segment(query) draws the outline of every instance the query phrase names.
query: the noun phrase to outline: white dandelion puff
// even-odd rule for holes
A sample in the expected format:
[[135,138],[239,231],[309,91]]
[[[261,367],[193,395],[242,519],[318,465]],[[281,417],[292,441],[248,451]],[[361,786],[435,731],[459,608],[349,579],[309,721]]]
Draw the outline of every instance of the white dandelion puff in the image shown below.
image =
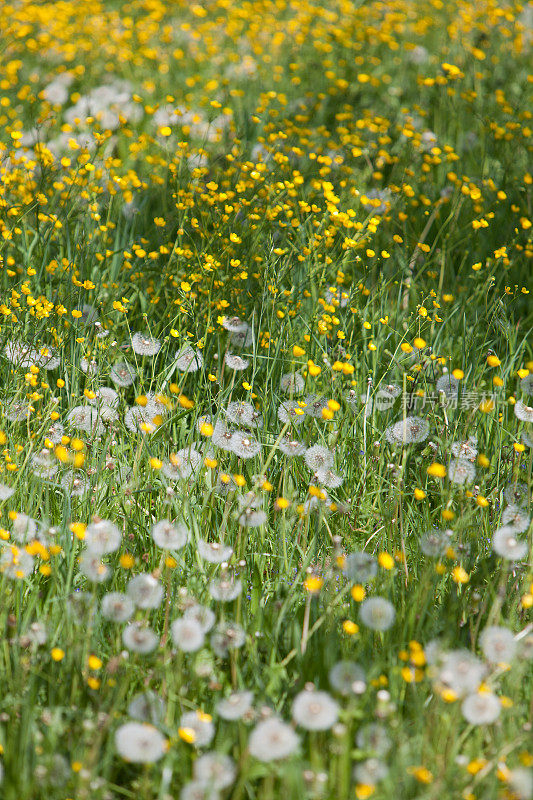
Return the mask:
[[80,471],[72,471],[66,473],[61,480],[61,485],[70,495],[75,497],[78,496],[80,497],[86,494],[90,488],[90,479],[86,474]]
[[511,504],[503,511],[501,520],[504,525],[511,526],[518,533],[523,533],[529,528],[530,522],[530,517],[524,509],[516,504]]
[[121,388],[125,388],[133,384],[137,377],[137,373],[135,367],[128,362],[122,361],[113,365],[110,371],[110,378],[115,385]]
[[531,800],[533,797],[533,770],[522,767],[518,767],[508,772],[507,780],[517,800]]
[[470,460],[459,458],[455,458],[450,461],[448,469],[448,475],[451,482],[457,485],[468,485],[474,480],[476,472],[475,467]]
[[528,550],[528,543],[517,538],[517,532],[513,526],[503,526],[496,531],[493,537],[492,544],[494,552],[503,558],[510,561],[518,561],[524,558],[527,554]]
[[226,353],[224,362],[227,367],[235,371],[242,371],[248,368],[250,362],[242,357],[228,352]]
[[194,652],[200,649],[204,643],[204,633],[200,624],[194,619],[184,617],[174,621],[171,625],[171,633],[173,641],[178,648],[184,652]]
[[291,726],[276,717],[271,717],[258,723],[252,732],[249,739],[249,753],[258,760],[264,762],[276,761],[286,758],[295,752],[299,743],[299,738]]
[[420,548],[425,555],[434,558],[440,558],[445,554],[450,545],[451,537],[451,531],[442,531],[436,530],[434,531],[429,531],[422,536],[420,542]]
[[305,414],[313,418],[322,419],[322,412],[327,406],[327,401],[325,398],[314,395],[310,395],[305,398],[305,405],[304,410]]
[[253,692],[249,691],[243,691],[239,692],[234,692],[224,699],[219,701],[216,707],[217,714],[225,720],[232,721],[240,719],[249,712],[252,706],[253,698]]
[[145,609],[151,609],[158,608],[163,600],[164,592],[162,584],[155,578],[151,575],[146,573],[141,573],[129,580],[126,591],[128,595],[138,608]]
[[309,469],[314,473],[327,470],[332,469],[334,461],[334,455],[329,449],[320,445],[315,445],[308,448],[305,454],[305,462]]
[[440,376],[436,383],[436,389],[438,393],[442,393],[449,399],[457,397],[459,390],[460,382],[453,374],[450,373]]
[[233,549],[229,546],[218,542],[208,542],[202,539],[199,539],[197,544],[198,552],[202,559],[210,563],[218,564],[229,561],[233,553]]
[[236,623],[232,622],[220,622],[213,631],[210,638],[211,646],[216,655],[222,658],[226,658],[231,650],[240,649],[244,644],[246,640],[245,633],[242,627]]
[[209,752],[201,756],[194,762],[193,769],[193,775],[196,780],[216,790],[222,790],[231,786],[234,782],[236,778],[237,772],[235,764],[232,758],[224,754],[217,752]]
[[339,714],[339,708],[338,704],[327,692],[310,690],[304,690],[295,697],[292,708],[292,715],[296,724],[307,730],[328,730],[337,722]]
[[528,486],[524,483],[518,482],[514,482],[507,485],[504,490],[504,499],[510,504],[521,506],[528,506],[530,494]]
[[96,584],[103,583],[111,577],[111,571],[109,567],[101,561],[99,557],[90,551],[86,551],[81,556],[79,560],[79,565],[80,573],[86,577],[91,582]]
[[166,705],[164,700],[156,693],[152,691],[147,691],[138,694],[133,697],[128,705],[128,715],[134,719],[146,723],[150,723],[154,725],[160,725],[163,721],[166,711]]
[[102,422],[99,412],[94,406],[88,405],[80,405],[71,409],[67,415],[66,420],[68,424],[75,428],[96,436],[101,435],[105,432],[105,428]]
[[88,525],[85,531],[84,543],[90,551],[96,555],[102,555],[112,553],[119,549],[121,542],[121,533],[119,529],[115,524],[108,520],[103,519]]
[[329,681],[332,687],[343,696],[347,696],[353,694],[361,694],[366,689],[366,677],[364,669],[358,663],[348,660],[341,660],[332,667],[329,673]]
[[239,333],[248,330],[249,326],[247,322],[242,320],[236,316],[231,317],[224,317],[222,322],[222,326],[228,331],[232,333]]
[[356,743],[361,750],[372,751],[379,756],[386,756],[392,746],[392,741],[387,731],[384,726],[377,723],[368,723],[357,732]]
[[277,415],[278,418],[282,424],[291,423],[294,425],[300,425],[304,422],[305,418],[304,410],[297,401],[288,400],[281,403],[278,408]]
[[172,523],[167,518],[154,524],[151,531],[152,538],[156,545],[162,549],[167,550],[178,550],[183,548],[187,543],[189,539],[189,532],[186,526],[181,523]]
[[480,636],[480,646],[486,659],[493,664],[508,664],[514,659],[517,649],[517,643],[512,632],[509,629],[502,626],[488,626],[482,632]]
[[280,390],[285,393],[291,395],[298,395],[303,391],[305,384],[304,378],[298,373],[289,373],[282,375],[280,381]]
[[215,424],[212,436],[212,444],[217,447],[226,451],[231,451],[234,433],[234,431],[229,428],[222,421],[217,421]]
[[90,399],[89,398],[89,403],[98,407],[101,409],[105,407],[109,407],[113,408],[117,406],[119,402],[119,395],[112,387],[102,386],[95,393],[95,397]]
[[203,357],[200,350],[196,350],[189,346],[185,346],[177,355],[175,361],[175,366],[180,372],[189,373],[195,372],[202,368],[203,364]]
[[355,781],[359,784],[374,786],[387,777],[389,770],[386,764],[376,758],[370,758],[362,762],[355,767],[353,772]]
[[237,598],[242,592],[242,582],[238,579],[234,579],[227,577],[223,577],[220,579],[215,579],[211,580],[208,587],[209,593],[212,598],[220,602],[231,602]]
[[14,518],[12,524],[12,530],[11,532],[13,540],[22,544],[26,544],[36,537],[38,528],[37,523],[33,518],[19,511]]
[[26,550],[13,546],[8,546],[2,549],[0,557],[0,573],[11,579],[23,579],[32,573],[34,566],[34,558]]
[[349,580],[355,583],[360,584],[368,583],[376,577],[378,568],[377,560],[372,555],[362,551],[355,551],[345,556],[342,568],[343,572]]
[[280,441],[279,445],[279,449],[287,456],[292,457],[301,456],[305,454],[307,448],[304,443],[289,437],[285,437]]
[[502,706],[500,701],[497,696],[490,692],[484,691],[469,695],[465,698],[461,706],[462,714],[469,723],[475,725],[489,725],[496,721],[500,714]]
[[196,747],[204,747],[210,744],[215,734],[215,727],[210,716],[197,711],[191,711],[183,714],[180,720],[179,727],[184,729],[188,729],[192,731],[194,737],[193,742]]
[[194,605],[188,607],[184,612],[184,618],[187,619],[194,620],[200,627],[204,634],[208,633],[213,627],[216,620],[216,616],[214,612],[206,606],[200,605],[195,603]]
[[159,643],[159,638],[155,632],[149,627],[140,622],[132,622],[126,626],[122,634],[122,638],[124,645],[128,650],[142,654],[148,654],[154,651],[157,647]]
[[450,449],[453,456],[462,459],[466,459],[473,462],[478,454],[477,441],[477,437],[470,437],[466,442],[453,442]]
[[161,343],[158,339],[147,336],[137,332],[132,336],[131,341],[132,348],[135,353],[142,356],[155,356],[159,351],[161,347]]
[[521,380],[519,385],[521,390],[528,395],[533,395],[533,373],[530,374],[523,378]]
[[533,421],[533,407],[527,405],[521,401],[517,401],[514,405],[514,412],[516,417],[520,420],[525,422],[532,423]]
[[192,446],[182,449],[170,455],[169,460],[163,463],[162,471],[168,479],[172,480],[187,479],[192,475],[197,473],[201,467],[203,460],[202,455]]
[[236,425],[239,425],[243,427],[250,427],[255,425],[256,417],[256,413],[252,404],[244,401],[235,401],[229,403],[224,411],[225,414],[230,421]]
[[487,667],[481,660],[467,650],[457,649],[441,655],[440,659],[440,668],[437,674],[439,682],[448,687],[460,697],[477,691],[487,672]]
[[384,631],[390,628],[394,623],[396,612],[394,606],[387,599],[377,596],[365,599],[361,604],[359,614],[362,623],[366,626],[373,630]]
[[165,754],[167,747],[166,739],[153,725],[137,722],[129,722],[120,726],[115,733],[115,746],[118,753],[124,760],[135,763],[152,763],[158,761]]
[[251,436],[240,431],[238,431],[233,434],[231,442],[231,448],[236,455],[240,458],[246,459],[256,457],[261,451],[261,444]]
[[425,420],[419,417],[414,416],[403,419],[388,427],[385,432],[385,437],[390,443],[409,444],[419,443],[425,441],[429,434],[429,423]]
[[101,610],[103,618],[119,623],[127,622],[132,616],[135,609],[133,601],[125,594],[118,592],[111,592],[104,595],[101,602]]

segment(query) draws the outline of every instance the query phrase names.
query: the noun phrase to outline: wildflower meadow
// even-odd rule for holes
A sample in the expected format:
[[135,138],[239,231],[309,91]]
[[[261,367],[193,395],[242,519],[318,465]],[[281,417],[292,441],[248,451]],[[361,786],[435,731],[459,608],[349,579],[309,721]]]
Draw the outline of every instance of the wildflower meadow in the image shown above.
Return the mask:
[[533,576],[531,506],[533,455],[533,156],[533,4],[515,0],[5,0],[0,3],[0,796],[1,800],[525,800],[533,799]]

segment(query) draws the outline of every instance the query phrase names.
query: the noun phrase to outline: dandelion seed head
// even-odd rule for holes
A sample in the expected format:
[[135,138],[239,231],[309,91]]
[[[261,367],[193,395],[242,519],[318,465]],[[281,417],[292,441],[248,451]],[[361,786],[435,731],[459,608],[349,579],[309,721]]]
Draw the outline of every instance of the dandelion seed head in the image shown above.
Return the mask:
[[208,633],[212,628],[215,623],[216,617],[213,611],[207,607],[194,603],[194,605],[187,607],[184,612],[184,618],[194,620],[200,627],[204,634]]
[[100,436],[105,432],[105,428],[98,410],[94,406],[88,405],[80,405],[71,409],[67,415],[66,422],[72,427],[78,429],[96,436]]
[[155,725],[160,725],[163,721],[166,711],[166,704],[162,697],[153,691],[147,691],[138,694],[133,697],[128,705],[127,713],[133,719],[138,721]]
[[385,631],[391,627],[394,623],[396,612],[394,606],[387,599],[377,596],[365,599],[361,604],[359,614],[361,622],[366,626],[373,630]]
[[84,543],[89,551],[96,555],[102,555],[112,553],[119,549],[122,537],[119,528],[109,520],[102,519],[88,525],[85,531]]
[[504,509],[501,520],[504,526],[512,526],[517,533],[523,533],[529,528],[530,522],[530,517],[524,509],[516,504],[511,504]]
[[249,691],[233,692],[226,698],[218,702],[216,708],[217,714],[225,720],[232,721],[240,719],[251,710],[253,699],[253,692]]
[[233,553],[233,549],[231,547],[218,542],[207,542],[203,539],[199,539],[197,545],[200,556],[206,561],[210,563],[219,564],[229,561]]
[[503,663],[508,664],[514,659],[517,649],[517,644],[512,633],[509,629],[502,626],[487,626],[482,632],[480,636],[480,646],[486,659],[490,662],[496,664]]
[[451,482],[457,485],[467,485],[473,482],[476,472],[475,467],[470,460],[459,458],[455,458],[450,461],[448,469],[448,475]]
[[388,776],[389,769],[385,763],[376,758],[369,758],[354,767],[354,778],[357,783],[361,784],[374,786]]
[[361,687],[366,687],[366,677],[364,669],[358,663],[348,660],[341,660],[332,667],[329,673],[329,682],[333,689],[344,696],[348,696],[352,694],[358,694],[361,692],[355,690]]
[[159,351],[161,347],[161,343],[158,339],[147,336],[137,332],[132,336],[131,341],[132,348],[135,353],[142,356],[155,356]]
[[461,707],[462,714],[469,723],[475,725],[489,725],[496,721],[500,714],[501,710],[501,704],[498,698],[490,692],[484,692],[486,691],[468,695],[463,701]]
[[261,451],[261,444],[250,435],[237,430],[233,435],[231,442],[231,448],[236,455],[240,458],[246,459],[256,457]]
[[114,622],[120,623],[128,621],[132,616],[135,609],[133,601],[125,594],[118,592],[111,592],[104,595],[101,602],[101,611],[104,618]]
[[258,723],[251,733],[249,740],[249,753],[258,760],[264,762],[277,761],[288,757],[294,753],[298,747],[299,738],[291,727],[276,717],[272,717]]
[[123,644],[128,650],[142,654],[148,654],[154,651],[157,647],[159,643],[159,638],[155,632],[149,627],[140,622],[131,622],[124,628],[122,636]]
[[195,619],[183,617],[174,621],[171,626],[171,634],[175,645],[184,652],[194,652],[200,649],[204,643],[204,632],[201,625]]
[[210,581],[208,589],[212,598],[220,602],[231,602],[237,598],[242,592],[242,585],[241,580],[227,577],[223,577],[219,579],[214,579]]
[[517,401],[514,405],[514,412],[516,417],[520,420],[529,423],[533,423],[533,406],[529,406],[521,401]]
[[286,394],[295,395],[299,395],[303,391],[305,384],[303,377],[298,373],[289,373],[281,376],[280,381],[280,390]]
[[198,781],[216,790],[222,790],[231,786],[234,782],[236,778],[237,772],[235,764],[232,758],[219,752],[209,752],[201,756],[194,762],[193,769],[194,778]]
[[358,584],[368,583],[376,577],[378,568],[377,561],[372,555],[362,551],[354,551],[345,557],[342,569],[346,577],[351,581]]
[[339,713],[339,707],[337,703],[327,692],[311,690],[306,689],[298,694],[293,701],[292,714],[295,723],[307,730],[328,730],[337,722]]
[[180,719],[179,728],[190,729],[194,734],[194,738],[193,742],[196,748],[208,746],[212,740],[215,734],[215,727],[210,717],[198,711],[192,711],[184,713]]
[[281,440],[279,444],[279,448],[284,454],[288,456],[293,457],[304,455],[307,449],[304,443],[289,437],[286,437]]
[[518,561],[526,557],[528,550],[528,543],[517,538],[517,530],[512,526],[507,525],[498,529],[493,536],[492,545],[495,553],[505,559],[511,561]]
[[115,733],[115,746],[118,753],[124,760],[135,763],[152,763],[158,761],[164,754],[166,750],[166,741],[162,734],[153,726],[145,723],[135,722],[129,722],[120,726]]
[[322,419],[322,413],[323,409],[327,408],[327,401],[325,398],[314,395],[308,395],[305,399],[305,404],[304,411],[306,415],[313,418]]
[[297,401],[288,400],[281,403],[278,408],[277,415],[278,418],[282,424],[291,423],[294,425],[300,425],[305,421],[305,416],[301,407]]
[[334,461],[334,455],[329,449],[320,445],[314,445],[306,450],[304,457],[306,465],[315,473],[332,469]]
[[378,723],[368,723],[358,731],[356,739],[357,746],[362,750],[374,752],[377,756],[386,757],[392,746],[392,741],[387,731],[384,726]]
[[420,443],[426,440],[429,435],[429,423],[425,420],[419,417],[407,417],[388,427],[385,432],[385,437],[390,443],[407,444],[411,444]]
[[530,493],[528,486],[524,483],[518,482],[514,482],[507,485],[504,491],[504,497],[507,503],[523,507],[529,505]]
[[230,651],[241,648],[245,642],[245,633],[242,627],[236,623],[232,622],[220,622],[211,634],[211,646],[216,655],[222,658],[226,658]]
[[167,519],[163,519],[153,525],[151,532],[152,539],[159,548],[166,550],[178,550],[183,548],[187,543],[189,539],[189,532],[185,525],[181,523],[172,523]]
[[111,576],[111,571],[109,567],[101,561],[100,557],[88,550],[81,555],[79,562],[79,567],[80,573],[93,583],[98,584],[107,581]]
[[457,649],[442,654],[440,661],[440,668],[438,672],[438,681],[448,687],[460,697],[470,693],[476,692],[487,672],[486,665],[478,658],[467,650]]
[[146,573],[140,573],[129,580],[127,587],[127,594],[138,608],[145,609],[151,609],[158,608],[161,604],[164,594],[163,584],[151,575]]
[[121,388],[125,388],[132,385],[137,378],[137,373],[135,367],[128,362],[124,361],[115,363],[110,371],[110,378],[115,385]]

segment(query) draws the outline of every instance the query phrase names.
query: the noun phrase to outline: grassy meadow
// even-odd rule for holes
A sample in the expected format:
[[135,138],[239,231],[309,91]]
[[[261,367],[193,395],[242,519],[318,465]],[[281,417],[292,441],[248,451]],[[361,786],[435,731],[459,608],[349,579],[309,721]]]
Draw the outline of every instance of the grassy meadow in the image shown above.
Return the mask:
[[192,0],[59,0],[1,2],[0,77],[0,795],[3,800],[528,800],[533,797],[533,570],[530,507],[533,462],[532,5],[522,0]]

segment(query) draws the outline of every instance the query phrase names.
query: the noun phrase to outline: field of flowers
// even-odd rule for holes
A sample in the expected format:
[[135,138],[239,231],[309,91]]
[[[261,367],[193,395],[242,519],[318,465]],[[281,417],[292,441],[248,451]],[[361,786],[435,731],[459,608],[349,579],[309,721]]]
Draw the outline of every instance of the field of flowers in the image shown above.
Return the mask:
[[532,152],[533,6],[522,0],[137,0],[3,0],[0,47],[0,796],[4,800],[367,800],[527,800],[533,797],[533,571],[530,505],[533,459]]

